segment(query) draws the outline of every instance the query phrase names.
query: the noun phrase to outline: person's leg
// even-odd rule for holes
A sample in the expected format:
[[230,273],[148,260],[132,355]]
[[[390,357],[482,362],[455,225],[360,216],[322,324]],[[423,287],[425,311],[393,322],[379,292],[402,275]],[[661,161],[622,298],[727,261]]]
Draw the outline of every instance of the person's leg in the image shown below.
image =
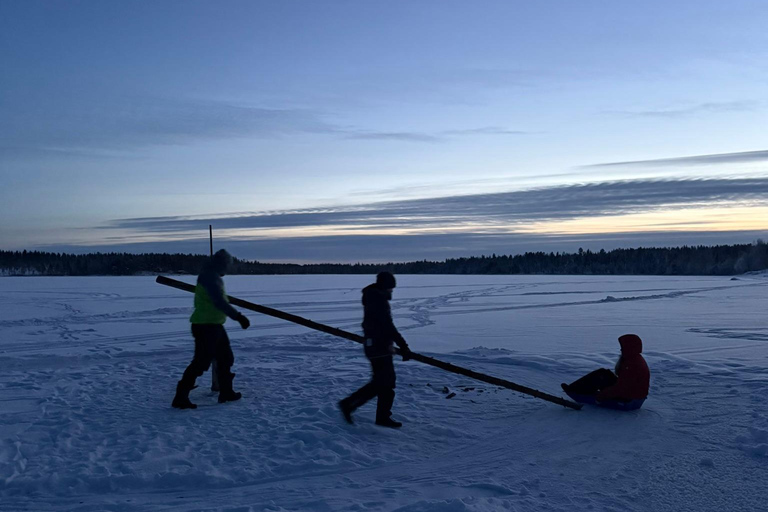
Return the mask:
[[220,390],[218,378],[217,364],[215,358],[211,364],[211,392],[219,392]]
[[339,401],[338,405],[347,423],[354,424],[351,414],[358,408],[363,405],[376,396],[377,392],[375,384],[371,381],[360,388],[347,397]]
[[369,358],[372,371],[372,378],[369,382],[347,397],[341,400],[338,404],[345,419],[348,423],[353,424],[351,413],[355,410],[363,405],[379,394],[380,390],[379,382],[381,378],[376,376],[381,374],[379,358]]
[[398,422],[391,420],[391,410],[395,396],[396,376],[394,368],[392,356],[379,357],[381,358],[372,359],[372,364],[374,375],[373,380],[378,396],[377,402],[376,423],[383,426],[398,427],[402,425]]
[[234,362],[234,357],[228,336],[223,326],[219,326],[216,336],[215,349],[215,358],[217,366],[217,373],[220,391],[218,401],[220,403],[237,400],[242,397],[241,393],[234,392],[232,382],[234,375],[231,371],[231,367]]
[[395,393],[394,389],[387,387],[380,389],[378,393],[376,418],[376,422],[379,423],[391,421],[391,411],[395,397]]
[[192,324],[192,332],[195,344],[195,350],[192,362],[188,366],[185,370],[181,379],[177,385],[176,394],[172,403],[173,407],[182,409],[189,408],[196,408],[196,405],[189,401],[189,392],[194,388],[196,379],[204,373],[209,367],[214,355],[214,347],[215,337],[209,326]]
[[353,411],[366,403],[377,395],[377,388],[372,380],[344,399],[342,401],[347,408]]
[[571,393],[585,395],[593,395],[603,389],[613,385],[617,382],[617,376],[610,370],[602,368],[590,373],[584,376],[563,388]]

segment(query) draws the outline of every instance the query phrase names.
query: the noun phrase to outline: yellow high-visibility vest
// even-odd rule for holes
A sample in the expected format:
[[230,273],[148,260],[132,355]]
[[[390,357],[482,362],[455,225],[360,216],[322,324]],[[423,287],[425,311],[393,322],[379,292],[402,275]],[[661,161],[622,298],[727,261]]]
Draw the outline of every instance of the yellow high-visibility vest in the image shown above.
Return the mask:
[[[221,325],[226,322],[227,316],[224,312],[215,307],[206,289],[202,285],[197,284],[195,289],[194,304],[195,309],[190,318],[191,324],[217,324]],[[225,292],[223,292],[224,300],[228,302],[228,300]]]

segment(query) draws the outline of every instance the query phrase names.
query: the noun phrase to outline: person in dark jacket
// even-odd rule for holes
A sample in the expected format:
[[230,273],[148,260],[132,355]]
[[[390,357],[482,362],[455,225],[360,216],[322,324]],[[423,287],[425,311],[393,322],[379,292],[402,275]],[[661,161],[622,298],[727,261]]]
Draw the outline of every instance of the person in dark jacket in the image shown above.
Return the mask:
[[194,409],[198,406],[189,400],[189,393],[195,386],[196,379],[204,373],[215,359],[218,367],[219,393],[218,402],[222,403],[241,399],[241,393],[233,391],[232,382],[234,375],[230,371],[234,358],[228,337],[223,325],[228,317],[238,321],[244,330],[250,326],[249,320],[229,304],[222,279],[231,265],[232,259],[228,252],[222,249],[217,252],[203,267],[197,279],[194,301],[194,311],[190,319],[195,346],[194,356],[177,385],[176,394],[172,403],[173,408],[186,409]]
[[364,319],[362,325],[365,337],[364,352],[370,362],[373,374],[370,382],[339,402],[339,406],[346,421],[352,425],[352,412],[373,398],[377,396],[376,425],[398,429],[403,424],[391,419],[391,409],[395,395],[396,376],[393,363],[394,343],[400,348],[400,353],[404,361],[410,359],[410,348],[393,323],[389,301],[392,297],[392,292],[396,285],[395,277],[390,272],[380,272],[375,282],[362,290],[362,301],[364,309]]
[[615,367],[615,372],[604,368],[596,370],[570,384],[561,384],[562,389],[570,394],[594,396],[598,402],[602,401],[611,400],[622,402],[645,399],[649,393],[650,371],[646,362],[641,354],[642,350],[642,341],[636,334],[627,334],[620,337],[621,355]]

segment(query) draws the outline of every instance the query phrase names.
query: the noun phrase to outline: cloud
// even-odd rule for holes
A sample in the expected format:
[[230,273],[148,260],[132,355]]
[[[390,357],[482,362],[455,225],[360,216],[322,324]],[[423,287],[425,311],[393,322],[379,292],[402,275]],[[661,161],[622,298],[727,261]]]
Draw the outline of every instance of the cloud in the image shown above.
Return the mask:
[[508,189],[514,186],[521,188],[526,184],[531,188],[537,183],[553,178],[574,177],[573,171],[561,173],[541,173],[530,176],[495,178],[478,178],[458,180],[444,180],[438,183],[434,182],[424,182],[386,188],[364,188],[352,190],[349,194],[354,197],[362,197],[371,198],[368,202],[373,202],[374,198],[381,198],[380,201],[396,198],[400,200],[429,196],[448,196],[463,192],[469,189],[481,190],[501,190]]
[[417,142],[423,142],[432,143],[441,141],[441,138],[437,136],[425,133],[411,132],[365,132],[361,131],[359,132],[346,133],[345,138],[349,139],[368,140],[394,141]]
[[59,95],[22,96],[9,99],[3,103],[3,115],[0,119],[0,156],[7,159],[32,157],[49,158],[113,157],[126,155],[131,150],[142,147],[190,144],[198,141],[243,138],[272,138],[300,133],[341,137],[346,139],[433,143],[441,141],[450,136],[483,135],[514,135],[525,133],[498,127],[486,127],[450,130],[434,133],[406,131],[378,131],[340,125],[328,120],[329,114],[307,109],[268,108],[204,100],[112,94],[89,94],[63,90]]
[[54,148],[43,147],[30,144],[26,146],[6,146],[0,145],[0,158],[11,160],[31,158],[35,158],[39,160],[53,160],[57,161],[72,160],[77,160],[85,158],[93,160],[97,160],[101,159],[106,160],[114,158],[118,156],[122,158],[140,159],[140,157],[133,155],[129,155],[118,150],[98,149]]
[[533,132],[529,132],[518,130],[511,130],[500,127],[490,126],[492,127],[484,127],[463,129],[445,130],[433,133],[421,132],[380,132],[352,131],[344,136],[349,139],[376,140],[388,140],[412,142],[422,142],[433,143],[442,141],[450,137],[474,136],[519,135],[527,135]]
[[511,130],[500,127],[490,126],[491,127],[486,127],[458,130],[447,130],[440,133],[449,136],[463,136],[486,135],[527,135],[533,133],[531,132],[519,130]]
[[490,229],[497,225],[524,225],[531,222],[644,212],[668,206],[696,205],[738,201],[768,202],[768,178],[745,178],[740,179],[664,180],[640,180],[553,187],[498,193],[453,196],[373,203],[349,207],[263,212],[226,217],[170,217],[125,219],[113,221],[107,228],[129,229],[155,233],[194,230],[212,224],[218,229],[258,229],[335,227],[377,229],[413,229],[451,227],[461,224],[473,224]]
[[730,102],[710,102],[698,104],[683,108],[631,111],[620,111],[615,113],[622,115],[632,117],[663,118],[680,118],[692,116],[700,114],[753,111],[761,107],[761,103],[754,101],[732,101]]
[[299,132],[316,133],[334,133],[339,129],[324,120],[320,114],[309,110],[262,108],[201,100],[122,96],[88,97],[81,95],[34,98],[34,103],[20,102],[7,102],[0,124],[0,137],[5,155],[35,152],[41,154],[78,154],[104,150],[121,151],[143,146],[184,144],[205,139],[223,139],[243,137],[271,137]]
[[[39,245],[37,249],[73,252],[106,251],[207,253],[208,224],[213,224],[216,247],[228,247],[237,256],[265,261],[320,262],[378,262],[444,258],[486,254],[512,254],[528,251],[574,251],[581,247],[593,249],[646,246],[675,246],[685,244],[749,243],[768,234],[746,224],[733,223],[721,228],[715,217],[729,217],[728,206],[768,206],[768,182],[765,178],[680,180],[642,180],[553,187],[508,192],[369,203],[354,206],[259,212],[211,216],[133,218],[117,220],[99,230],[82,229],[67,240],[81,240],[73,245]],[[679,211],[680,216],[658,215],[645,216],[640,223],[615,224],[621,217],[600,223],[600,217],[625,214],[645,214],[664,209]],[[697,216],[696,207],[723,207],[713,218]],[[588,227],[568,230],[568,222],[572,220]],[[549,222],[555,227],[539,229]]]
[[759,162],[768,160],[768,150],[703,155],[647,160],[616,162],[595,164],[583,166],[581,168],[627,167],[681,166],[702,165],[735,164],[755,162]]

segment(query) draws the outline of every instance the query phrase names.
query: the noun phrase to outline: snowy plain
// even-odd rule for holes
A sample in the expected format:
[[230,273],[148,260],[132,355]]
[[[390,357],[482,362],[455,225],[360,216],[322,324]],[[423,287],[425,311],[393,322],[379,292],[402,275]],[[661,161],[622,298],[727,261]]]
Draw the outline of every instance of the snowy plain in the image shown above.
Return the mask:
[[[244,332],[231,320],[227,325],[235,354],[235,388],[245,395],[240,402],[217,405],[207,372],[190,396],[201,407],[190,412],[170,408],[176,382],[193,354],[188,322],[192,294],[155,284],[153,277],[0,278],[0,510],[59,511],[403,511],[755,511],[768,509],[768,275],[726,277],[514,276],[400,276],[392,305],[396,322],[413,350],[560,396],[559,383],[616,362],[620,334],[640,334],[652,374],[650,397],[640,411],[618,412],[589,406],[578,412],[413,362],[397,362],[398,381],[394,417],[405,423],[399,432],[373,426],[374,404],[359,409],[354,426],[344,424],[335,403],[369,379],[369,368],[357,344],[247,311],[253,327]],[[229,294],[358,333],[361,318],[360,289],[371,281],[371,276],[227,276]],[[194,284],[193,275],[177,278]]]

